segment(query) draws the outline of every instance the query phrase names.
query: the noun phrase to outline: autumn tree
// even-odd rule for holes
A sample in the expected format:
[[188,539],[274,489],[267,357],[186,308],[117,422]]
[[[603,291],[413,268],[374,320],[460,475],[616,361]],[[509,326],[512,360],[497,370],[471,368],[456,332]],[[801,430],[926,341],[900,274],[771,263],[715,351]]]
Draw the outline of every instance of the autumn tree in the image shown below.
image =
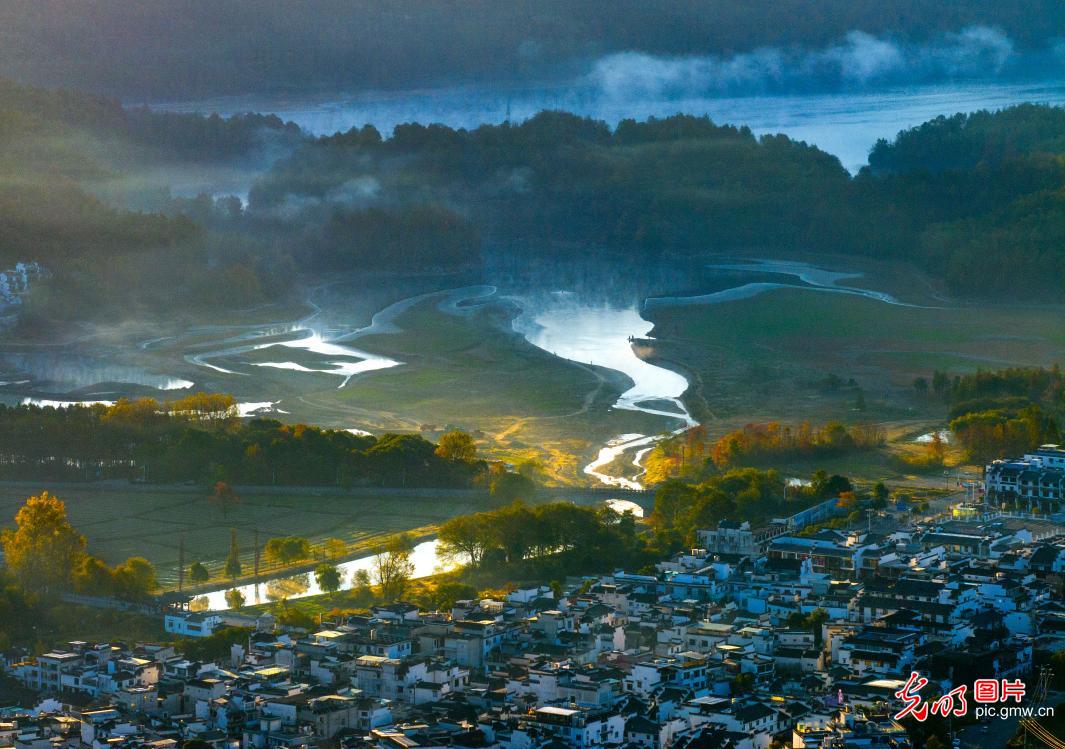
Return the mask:
[[470,462],[476,460],[477,456],[476,445],[471,435],[459,430],[451,430],[442,435],[437,445],[435,452],[439,457],[449,460]]
[[140,557],[130,557],[112,570],[112,581],[114,594],[121,598],[128,600],[142,600],[159,588],[154,567],[147,559]]
[[337,538],[330,538],[325,541],[325,550],[328,557],[334,561],[339,559],[347,553],[347,544],[343,539]]
[[220,481],[215,483],[212,495],[210,499],[211,503],[220,510],[224,518],[228,516],[229,511],[238,505],[241,499],[228,482]]
[[15,516],[15,529],[4,529],[0,537],[6,564],[18,582],[27,590],[52,592],[69,587],[75,567],[85,555],[86,540],[69,522],[64,502],[46,492],[38,496],[30,497]]
[[240,609],[245,605],[246,599],[243,593],[239,589],[233,588],[235,589],[227,590],[224,596],[227,606],[232,609]]
[[494,539],[487,525],[487,519],[484,513],[458,516],[447,521],[439,529],[440,554],[443,558],[455,560],[464,557],[475,567],[480,564],[486,550],[491,547]]
[[308,558],[311,554],[311,548],[308,539],[296,536],[270,538],[265,545],[265,554],[268,559],[280,564],[288,564]]
[[367,602],[372,600],[373,596],[371,575],[367,569],[360,568],[354,571],[352,578],[352,584],[351,588],[355,595],[357,601],[362,602]]
[[74,569],[72,576],[73,589],[78,593],[85,595],[100,595],[105,596],[110,594],[112,585],[112,572],[109,566],[103,561],[86,553],[79,560]]
[[236,399],[231,395],[227,394],[198,392],[172,402],[170,406],[171,413],[189,420],[223,427],[238,415]]

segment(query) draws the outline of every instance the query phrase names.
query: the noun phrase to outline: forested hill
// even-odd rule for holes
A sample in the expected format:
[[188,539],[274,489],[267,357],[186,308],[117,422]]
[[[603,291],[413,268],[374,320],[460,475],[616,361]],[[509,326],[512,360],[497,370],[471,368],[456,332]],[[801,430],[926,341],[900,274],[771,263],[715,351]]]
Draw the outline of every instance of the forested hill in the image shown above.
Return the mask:
[[[22,85],[0,77],[0,138],[33,137],[39,141],[45,136],[62,137],[87,151],[99,154],[108,144],[115,147],[105,155],[127,164],[134,156],[142,159],[153,157],[164,161],[187,160],[201,163],[222,160],[236,160],[256,157],[263,149],[297,145],[305,136],[297,125],[285,122],[275,115],[245,114],[228,118],[153,111],[143,108],[126,109],[117,100],[74,90],[49,90]],[[64,155],[68,158],[72,155],[69,148]]]
[[1029,159],[1060,159],[1065,153],[1065,108],[1033,105],[1022,105],[996,112],[983,111],[939,117],[900,133],[893,141],[879,140],[870,153],[868,170],[877,175],[907,172],[937,172],[993,168],[1010,161]]
[[[685,115],[643,122],[624,120],[617,127],[562,112],[544,112],[520,124],[486,125],[470,131],[409,123],[385,138],[370,126],[315,140],[274,118],[251,116],[227,119],[125,110],[112,101],[78,93],[50,92],[0,82],[0,270],[19,262],[40,262],[47,272],[26,297],[24,329],[46,335],[46,319],[122,319],[174,313],[208,315],[219,309],[247,307],[284,296],[296,283],[351,269],[443,271],[476,266],[488,255],[519,244],[527,255],[575,246],[605,248],[631,264],[709,252],[836,252],[909,260],[944,279],[955,294],[1009,300],[1063,300],[1065,285],[1065,109],[1030,105],[935,120],[875,146],[869,168],[852,178],[832,155],[781,135],[756,137],[749,130]],[[224,167],[248,158],[265,138],[289,150],[252,188],[248,208],[234,198],[175,199],[164,193],[149,212],[133,211],[114,198],[116,184],[140,194],[147,179]]]
[[916,230],[915,258],[944,277],[957,292],[1030,301],[1065,298],[1065,108],[1023,105],[996,112],[985,111],[939,118],[902,133],[891,143],[880,141],[870,153],[870,164],[856,180],[857,188],[868,190],[867,200],[885,202],[885,210],[903,211]]
[[164,3],[119,0],[7,0],[0,5],[0,73],[37,85],[80,87],[144,101],[267,92],[352,91],[465,82],[517,82],[585,72],[588,61],[613,53],[632,51],[664,56],[687,55],[730,56],[768,48],[830,49],[853,30],[914,44],[932,43],[967,27],[978,26],[1002,32],[1018,50],[1043,48],[1065,28],[1065,6],[1057,0],[685,0],[314,0],[296,3],[279,0],[174,0]]
[[[266,292],[277,291],[271,254],[245,242],[223,242],[174,207],[165,184],[154,188],[150,180],[166,179],[171,170],[225,168],[259,158],[263,149],[294,148],[306,137],[298,128],[275,117],[252,115],[230,118],[164,114],[126,109],[113,100],[74,91],[45,91],[0,80],[0,271],[20,262],[38,262],[46,268],[45,278],[37,281],[26,300],[23,323],[44,335],[43,320],[129,317],[169,310],[238,306],[261,302]],[[157,208],[149,212],[131,210],[114,196],[155,192]]]
[[1065,294],[1065,157],[1065,109],[1025,105],[998,112],[940,119],[901,134],[895,142],[877,144],[870,167],[852,179],[833,156],[784,136],[756,137],[749,131],[685,115],[640,123],[625,120],[613,131],[602,122],[548,111],[518,125],[483,126],[470,132],[441,126],[403,125],[387,140],[370,126],[313,142],[281,162],[252,189],[250,219],[316,227],[306,245],[313,266],[341,267],[369,256],[359,239],[387,216],[391,225],[403,225],[405,213],[430,211],[443,236],[460,237],[442,244],[409,242],[406,256],[442,261],[465,262],[477,248],[474,230],[489,239],[488,247],[519,241],[547,248],[552,242],[594,244],[652,260],[660,254],[758,250],[841,252],[907,259],[943,278],[957,294],[1021,300],[1060,300]]
[[[483,126],[471,132],[442,126],[402,125],[386,140],[370,127],[321,140],[281,162],[251,190],[251,217],[282,216],[310,227],[321,221],[323,229],[304,245],[317,248],[315,264],[334,268],[363,259],[375,248],[362,246],[363,226],[376,224],[381,210],[400,217],[417,209],[452,214],[448,235],[467,231],[469,225],[492,240],[531,241],[545,248],[554,242],[584,243],[652,256],[660,251],[734,248],[768,244],[798,250],[819,242],[836,246],[843,238],[834,236],[840,202],[825,200],[831,192],[842,198],[849,177],[835,157],[782,136],[755,138],[748,129],[716,125],[707,119],[683,116],[645,122],[622,121],[613,132],[602,122],[559,112],[545,112],[519,125]],[[477,249],[468,242],[454,241],[452,258],[433,258],[461,265]],[[425,249],[410,247],[414,256],[441,252],[438,244],[428,237]]]

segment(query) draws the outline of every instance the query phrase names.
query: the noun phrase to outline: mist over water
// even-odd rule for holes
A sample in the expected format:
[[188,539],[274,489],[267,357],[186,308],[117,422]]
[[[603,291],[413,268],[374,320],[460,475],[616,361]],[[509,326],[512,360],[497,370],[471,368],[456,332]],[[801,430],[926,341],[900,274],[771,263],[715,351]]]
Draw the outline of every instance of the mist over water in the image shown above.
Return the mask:
[[757,135],[783,133],[833,154],[852,172],[864,165],[873,143],[938,116],[982,109],[997,109],[1023,102],[1061,104],[1065,99],[1065,40],[1037,54],[1018,52],[1013,41],[997,29],[977,26],[961,29],[919,46],[854,30],[834,44],[820,49],[761,48],[727,57],[697,55],[664,57],[635,52],[616,52],[588,62],[586,72],[559,83],[480,86],[465,84],[430,89],[307,96],[244,96],[160,104],[157,108],[178,111],[217,112],[225,116],[246,112],[274,113],[316,135],[327,135],[370,123],[387,135],[398,124],[417,122],[471,129],[483,124],[522,121],[546,109],[563,110],[600,119],[613,126],[625,118],[665,117],[678,113],[708,116],[716,122],[748,126]]

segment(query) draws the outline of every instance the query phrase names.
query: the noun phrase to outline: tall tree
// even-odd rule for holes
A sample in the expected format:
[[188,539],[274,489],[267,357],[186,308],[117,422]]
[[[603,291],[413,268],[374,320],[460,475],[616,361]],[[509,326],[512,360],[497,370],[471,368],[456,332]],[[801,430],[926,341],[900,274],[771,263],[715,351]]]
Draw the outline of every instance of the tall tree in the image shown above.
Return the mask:
[[330,538],[325,541],[325,546],[326,554],[334,561],[338,560],[347,553],[347,544],[342,538]]
[[148,560],[141,557],[131,557],[113,569],[112,576],[116,595],[127,600],[142,600],[155,591],[158,587],[155,568]]
[[308,558],[311,554],[311,547],[308,539],[296,536],[270,538],[265,545],[265,553],[267,558],[280,564],[288,564]]
[[52,592],[69,587],[75,567],[85,555],[86,542],[84,537],[73,528],[68,519],[64,502],[46,492],[38,496],[30,497],[15,516],[15,530],[5,529],[0,537],[6,564],[14,576],[27,590]]
[[415,569],[411,558],[413,550],[413,544],[408,534],[400,534],[389,541],[381,551],[374,558],[374,569],[382,597],[387,602],[394,602],[403,598]]
[[219,481],[215,483],[211,498],[211,502],[219,509],[225,519],[228,515],[229,511],[238,505],[241,501],[239,496],[227,482]]
[[466,557],[471,565],[479,566],[485,552],[492,545],[493,537],[484,513],[458,516],[449,520],[442,525],[439,530],[440,552],[441,556],[451,559]]
[[316,581],[321,589],[330,594],[334,594],[340,589],[342,582],[342,577],[340,572],[336,566],[327,562],[323,562],[317,566],[314,573]]
[[231,539],[230,548],[225,565],[225,573],[230,579],[234,579],[240,575],[242,570],[242,566],[240,561],[236,530],[231,528]]
[[190,579],[193,583],[200,584],[207,582],[210,577],[210,573],[206,566],[198,561],[192,564],[189,570],[189,575]]
[[465,461],[472,461],[476,459],[477,455],[476,445],[471,435],[459,430],[452,430],[442,434],[435,451],[437,455],[448,460]]

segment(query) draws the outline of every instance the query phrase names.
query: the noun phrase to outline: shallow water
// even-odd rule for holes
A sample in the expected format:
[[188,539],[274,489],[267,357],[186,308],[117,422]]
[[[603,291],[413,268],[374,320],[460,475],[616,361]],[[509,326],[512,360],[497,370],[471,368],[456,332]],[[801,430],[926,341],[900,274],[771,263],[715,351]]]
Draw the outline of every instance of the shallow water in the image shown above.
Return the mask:
[[795,277],[800,283],[769,281],[750,282],[700,295],[657,297],[648,298],[644,303],[644,309],[666,306],[717,304],[750,298],[775,289],[788,288],[860,296],[892,305],[912,307],[917,305],[906,303],[887,293],[840,283],[841,281],[862,278],[862,273],[833,271],[796,261],[757,260],[743,263],[717,263],[707,266],[711,271],[741,272],[787,276]]
[[[633,348],[633,340],[645,338],[654,326],[631,307],[587,304],[582,302],[578,293],[557,293],[521,300],[523,311],[513,325],[532,344],[555,355],[576,362],[611,369],[625,374],[633,383],[615,402],[613,408],[641,412],[663,418],[663,432],[675,433],[696,425],[680,398],[688,387],[688,381],[680,374],[640,359]],[[650,435],[631,433],[617,436],[600,449],[595,459],[583,468],[583,472],[606,485],[629,489],[644,488],[637,478],[644,472],[639,462],[652,444],[662,438],[661,434]],[[628,476],[613,476],[601,470],[626,453],[638,450],[632,462],[633,469]]]

